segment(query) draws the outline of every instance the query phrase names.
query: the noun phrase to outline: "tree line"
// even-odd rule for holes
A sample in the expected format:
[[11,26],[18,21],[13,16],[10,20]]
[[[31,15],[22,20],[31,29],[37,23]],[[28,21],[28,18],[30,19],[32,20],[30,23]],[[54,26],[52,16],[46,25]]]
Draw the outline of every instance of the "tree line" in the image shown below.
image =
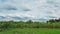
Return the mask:
[[24,21],[0,21],[0,31],[5,30],[3,29],[14,28],[60,28],[60,19],[51,19],[45,22],[35,22],[37,21],[33,22],[32,20]]
[[53,23],[60,23],[60,18],[58,19],[51,19],[46,22],[50,23],[48,22]]

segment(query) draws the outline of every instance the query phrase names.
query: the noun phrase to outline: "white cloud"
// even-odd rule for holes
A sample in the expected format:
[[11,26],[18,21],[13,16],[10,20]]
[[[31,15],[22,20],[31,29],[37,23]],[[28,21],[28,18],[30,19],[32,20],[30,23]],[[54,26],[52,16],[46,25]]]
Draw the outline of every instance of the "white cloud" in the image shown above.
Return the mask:
[[[7,16],[16,17],[14,16],[21,17],[29,17],[34,19],[38,19],[42,18],[47,19],[51,19],[60,18],[60,9],[59,11],[60,7],[60,3],[59,5],[60,1],[59,3],[60,0],[3,0],[5,1],[0,0],[0,16]],[[14,7],[16,9],[18,10],[7,10],[9,6]],[[7,8],[7,6],[8,6],[8,7]]]

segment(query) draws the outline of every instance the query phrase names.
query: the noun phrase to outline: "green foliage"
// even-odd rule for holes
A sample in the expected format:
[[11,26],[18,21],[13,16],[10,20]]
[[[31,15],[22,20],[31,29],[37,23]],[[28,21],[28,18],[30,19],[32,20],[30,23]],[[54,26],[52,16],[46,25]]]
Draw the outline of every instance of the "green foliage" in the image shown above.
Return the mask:
[[[45,23],[41,22],[34,22],[30,20],[25,22],[23,21],[0,21],[0,29],[1,31],[4,27],[4,29],[13,28],[60,28],[60,22],[58,21],[55,20],[57,19],[53,20],[49,20],[49,21]],[[60,20],[60,19],[59,18],[59,20]]]
[[46,22],[51,24],[54,23],[60,23],[60,18],[58,19],[51,19]]

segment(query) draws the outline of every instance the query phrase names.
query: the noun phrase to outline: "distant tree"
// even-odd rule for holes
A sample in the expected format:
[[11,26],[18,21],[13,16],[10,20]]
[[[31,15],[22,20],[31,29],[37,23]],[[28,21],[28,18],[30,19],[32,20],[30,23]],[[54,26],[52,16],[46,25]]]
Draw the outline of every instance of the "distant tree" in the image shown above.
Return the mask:
[[59,23],[60,22],[60,18],[58,19],[51,19],[46,22],[48,23]]
[[60,18],[59,17],[58,22],[60,22]]
[[55,22],[55,20],[53,19],[51,19],[46,22],[51,24]]
[[24,23],[24,21],[19,21],[19,23]]
[[28,20],[27,22],[26,20],[26,23],[30,23],[29,24],[34,22],[32,20]]

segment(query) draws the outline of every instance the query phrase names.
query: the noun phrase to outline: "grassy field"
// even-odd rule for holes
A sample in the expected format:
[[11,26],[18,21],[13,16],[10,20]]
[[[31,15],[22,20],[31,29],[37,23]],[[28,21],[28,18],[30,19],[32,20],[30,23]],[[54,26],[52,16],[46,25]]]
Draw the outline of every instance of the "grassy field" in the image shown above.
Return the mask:
[[44,28],[46,29],[42,28],[11,28],[9,29],[8,29],[4,31],[0,32],[0,34],[60,34],[60,29],[50,29]]

